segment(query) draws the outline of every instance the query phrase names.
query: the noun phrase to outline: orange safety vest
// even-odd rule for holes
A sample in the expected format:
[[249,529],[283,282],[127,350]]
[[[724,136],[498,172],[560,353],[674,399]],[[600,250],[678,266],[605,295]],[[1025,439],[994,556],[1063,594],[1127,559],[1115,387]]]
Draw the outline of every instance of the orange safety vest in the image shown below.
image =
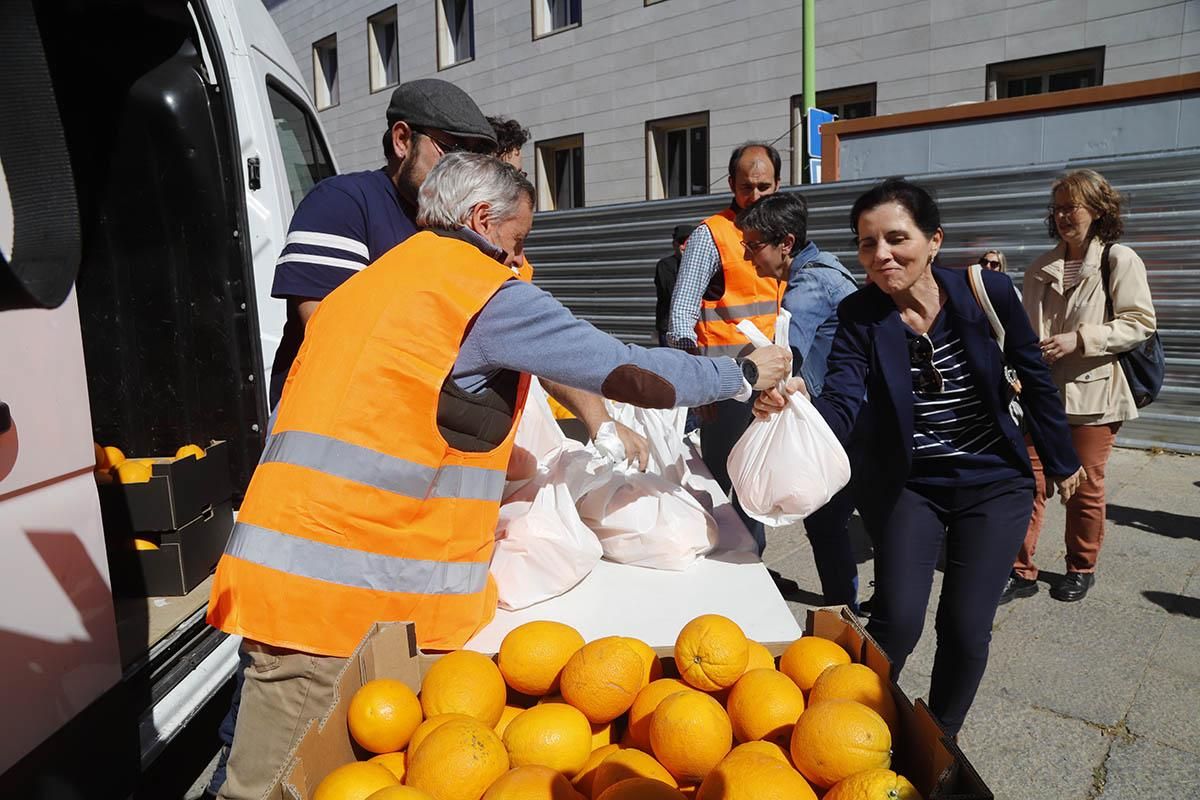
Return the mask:
[[437,414],[441,390],[456,360],[468,324],[513,272],[465,242],[424,231],[409,238],[325,297],[310,321],[304,343],[290,371],[274,424],[213,582],[207,621],[219,629],[276,646],[322,655],[348,657],[375,621],[413,621],[420,647],[458,649],[494,616],[498,598],[489,568],[505,475],[529,378],[519,378],[513,424],[503,444],[486,453],[452,450],[439,432]]
[[753,263],[745,258],[741,232],[734,222],[736,211],[727,209],[703,221],[708,228],[717,247],[724,278],[724,292],[718,300],[703,299],[696,328],[696,342],[702,354],[709,356],[738,356],[750,348],[749,341],[736,327],[740,320],[749,319],[770,339],[774,338],[775,326],[785,284],[772,277],[760,277],[756,272]]
[[519,279],[525,282],[532,283],[534,272],[534,268],[527,258],[523,262],[517,274]]

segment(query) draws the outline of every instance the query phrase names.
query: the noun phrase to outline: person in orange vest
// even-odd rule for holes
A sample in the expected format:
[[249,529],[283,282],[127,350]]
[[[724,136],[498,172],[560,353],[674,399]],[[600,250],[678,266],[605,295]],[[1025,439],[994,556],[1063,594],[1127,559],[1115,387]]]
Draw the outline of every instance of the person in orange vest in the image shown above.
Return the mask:
[[[742,320],[749,319],[771,339],[786,282],[758,274],[742,246],[742,233],[735,223],[736,214],[762,197],[776,192],[780,184],[781,159],[778,152],[768,144],[748,143],[735,149],[730,158],[728,183],[733,196],[730,207],[705,219],[688,239],[672,296],[667,342],[670,347],[710,356],[739,356],[750,348],[748,339],[735,327]],[[727,494],[732,486],[726,465],[729,453],[754,418],[750,404],[729,398],[701,411],[700,439],[704,463]],[[760,555],[765,548],[764,526],[746,515],[735,495],[732,504],[756,541]]]
[[208,613],[209,624],[241,637],[249,659],[222,799],[260,798],[268,791],[305,726],[331,705],[337,676],[362,637],[376,621],[413,621],[421,648],[459,649],[495,615],[496,591],[488,572],[505,475],[530,374],[623,402],[658,408],[703,405],[768,387],[791,374],[791,351],[773,346],[749,352],[742,361],[626,345],[572,315],[549,294],[515,275],[532,222],[533,188],[520,171],[492,157],[452,152],[436,164],[420,189],[418,224],[423,229],[339,286],[317,307],[290,372],[262,455],[213,580]]
[[[642,471],[646,470],[649,464],[649,443],[645,438],[626,426],[612,419],[600,396],[549,381],[542,381],[543,389],[583,423],[590,438],[595,439],[601,425],[607,422],[613,422],[628,461]],[[522,155],[522,149],[532,135],[515,120],[499,116],[488,116],[487,120],[492,126],[497,140],[496,157],[525,174]],[[533,281],[534,267],[526,256],[519,267],[518,277],[525,281]]]

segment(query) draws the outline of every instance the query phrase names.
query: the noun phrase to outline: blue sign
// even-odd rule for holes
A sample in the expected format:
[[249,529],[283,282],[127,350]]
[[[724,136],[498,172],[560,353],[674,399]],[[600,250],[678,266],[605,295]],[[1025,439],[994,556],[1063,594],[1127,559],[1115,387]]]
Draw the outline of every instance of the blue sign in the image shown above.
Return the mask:
[[807,151],[810,158],[822,158],[821,139],[819,129],[821,125],[835,120],[836,116],[829,112],[816,108],[808,108],[805,115]]

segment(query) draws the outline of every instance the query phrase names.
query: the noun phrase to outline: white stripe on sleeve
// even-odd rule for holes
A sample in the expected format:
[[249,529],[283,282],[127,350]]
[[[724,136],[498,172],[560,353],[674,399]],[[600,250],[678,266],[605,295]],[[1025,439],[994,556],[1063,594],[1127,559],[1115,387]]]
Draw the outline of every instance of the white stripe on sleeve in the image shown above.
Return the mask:
[[369,251],[367,245],[363,242],[347,237],[324,233],[304,231],[292,231],[287,234],[284,247],[292,244],[324,247],[342,250],[360,257],[365,260],[369,260]]
[[355,261],[301,253],[281,255],[276,262],[276,266],[289,262],[296,262],[325,265],[339,267],[355,271],[359,271],[368,265]]

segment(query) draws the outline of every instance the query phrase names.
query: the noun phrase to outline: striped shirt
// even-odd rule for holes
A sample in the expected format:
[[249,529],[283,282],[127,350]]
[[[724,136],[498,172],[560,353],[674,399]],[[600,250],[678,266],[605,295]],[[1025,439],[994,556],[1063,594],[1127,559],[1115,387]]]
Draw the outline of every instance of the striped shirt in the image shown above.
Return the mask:
[[[966,360],[966,353],[958,336],[944,320],[944,315],[939,315],[928,335],[933,347],[933,365],[942,376],[941,392],[923,392],[919,390],[921,369],[911,365],[914,404],[913,479],[920,482],[942,484],[966,484],[987,482],[995,478],[997,471],[1011,469],[1004,455],[1004,435],[985,405],[972,379]],[[910,332],[909,338],[920,338]]]
[[1082,260],[1077,259],[1064,261],[1063,272],[1063,289],[1064,293],[1071,290],[1079,283],[1082,269]]

